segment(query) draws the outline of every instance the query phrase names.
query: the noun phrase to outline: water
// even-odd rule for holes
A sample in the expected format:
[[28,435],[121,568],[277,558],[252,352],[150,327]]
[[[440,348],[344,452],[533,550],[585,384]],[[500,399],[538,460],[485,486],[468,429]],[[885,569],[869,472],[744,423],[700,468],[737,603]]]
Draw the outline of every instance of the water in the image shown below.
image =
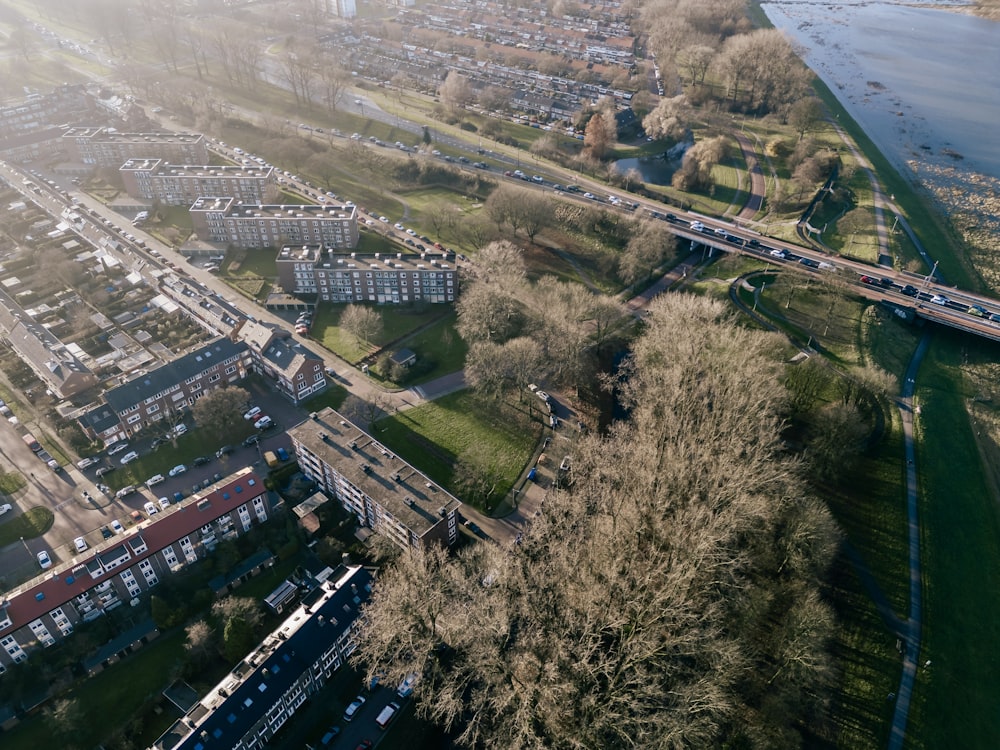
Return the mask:
[[943,8],[961,5],[954,2],[933,2],[937,7],[911,7],[891,2],[870,3],[859,0],[843,0],[835,4],[811,0],[766,3],[763,8],[771,22],[802,47],[807,64],[819,75],[882,151],[903,172],[909,160],[951,164],[1000,179],[1000,138],[995,134],[1000,115],[1000,24]]
[[628,158],[619,160],[614,163],[615,168],[620,174],[624,174],[631,169],[635,169],[641,174],[643,183],[658,185],[669,185],[673,174],[677,166],[677,161],[669,161],[663,158]]

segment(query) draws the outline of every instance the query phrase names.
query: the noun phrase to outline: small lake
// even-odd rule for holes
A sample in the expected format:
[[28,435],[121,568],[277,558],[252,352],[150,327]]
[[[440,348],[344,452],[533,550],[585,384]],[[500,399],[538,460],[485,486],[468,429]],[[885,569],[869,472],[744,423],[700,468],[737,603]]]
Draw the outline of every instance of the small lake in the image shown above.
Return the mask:
[[676,169],[677,162],[673,160],[669,161],[663,158],[654,158],[644,157],[642,158],[626,158],[614,162],[614,167],[620,174],[624,174],[631,169],[635,169],[641,174],[643,182],[658,185],[669,185],[673,174]]
[[803,57],[900,172],[905,172],[907,160],[961,163],[963,168],[1000,178],[1000,138],[995,134],[1000,115],[1000,24],[953,10],[962,3],[930,0],[921,8],[888,1],[843,0],[833,3],[816,0],[780,0],[762,5],[770,21],[804,49]]

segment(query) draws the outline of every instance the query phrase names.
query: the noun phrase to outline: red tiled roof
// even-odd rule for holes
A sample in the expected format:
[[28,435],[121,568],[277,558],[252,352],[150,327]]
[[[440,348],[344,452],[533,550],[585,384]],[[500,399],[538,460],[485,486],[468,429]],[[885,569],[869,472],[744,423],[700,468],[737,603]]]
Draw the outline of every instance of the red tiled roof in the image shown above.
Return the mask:
[[266,492],[262,478],[248,466],[235,473],[207,493],[195,495],[170,512],[159,514],[127,530],[125,534],[108,541],[110,545],[91,549],[86,556],[79,556],[74,566],[58,566],[35,584],[12,595],[8,601],[7,613],[13,624],[0,631],[0,638],[24,626],[55,608],[61,606],[124,569],[119,567],[105,573],[95,580],[86,569],[87,562],[121,546],[127,541],[140,534],[147,547],[147,551],[131,558],[129,566],[133,565],[231,511]]

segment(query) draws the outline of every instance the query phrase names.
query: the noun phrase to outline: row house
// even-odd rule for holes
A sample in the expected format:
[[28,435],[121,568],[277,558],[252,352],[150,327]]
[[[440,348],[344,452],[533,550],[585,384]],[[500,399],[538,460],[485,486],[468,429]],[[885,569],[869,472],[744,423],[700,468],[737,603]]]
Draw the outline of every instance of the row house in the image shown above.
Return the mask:
[[248,166],[204,166],[172,164],[162,159],[132,158],[118,168],[126,190],[131,197],[151,201],[158,201],[165,205],[180,205],[189,206],[203,195],[227,195],[245,203],[262,203],[267,200],[269,191],[276,186],[274,167]]
[[333,409],[326,408],[288,431],[301,469],[327,495],[337,499],[346,510],[356,516],[360,524],[387,537],[401,548],[420,551],[432,544],[452,545],[457,539],[457,519],[460,501]]
[[123,439],[164,419],[175,420],[179,414],[193,405],[196,400],[212,390],[244,380],[249,370],[250,360],[246,345],[226,338],[219,338],[207,345],[142,374],[104,393],[104,403],[94,408],[79,422],[90,437],[103,439],[107,443]]
[[296,404],[326,388],[328,384],[323,359],[301,343],[294,340],[288,330],[278,326],[245,320],[234,334],[235,338],[246,345],[250,353],[253,370],[269,378],[279,392]]
[[58,564],[30,582],[6,594],[0,602],[0,675],[10,664],[25,661],[34,648],[51,646],[72,633],[77,624],[93,620],[114,609],[139,599],[165,577],[209,554],[221,540],[230,539],[247,532],[254,524],[267,521],[272,512],[262,478],[247,466],[210,488],[178,503],[90,549]]
[[455,257],[448,253],[424,252],[420,254],[385,253],[337,255],[332,249],[314,245],[282,247],[276,258],[276,267],[280,285],[289,294],[337,303],[370,302],[381,304],[398,304],[412,302],[445,303],[454,302],[458,295],[458,270],[450,263]]
[[160,291],[165,299],[155,298],[152,303],[169,308],[164,302],[168,301],[183,307],[190,318],[196,321],[210,333],[219,336],[229,336],[245,319],[245,313],[211,289],[191,278],[172,275],[165,275],[160,282]]
[[310,592],[288,618],[152,745],[152,750],[207,750],[212,747],[233,750],[258,750],[266,746],[307,700],[326,685],[356,647],[361,608],[370,598],[373,581],[371,573],[362,567],[345,565],[329,572],[317,588]]
[[189,210],[194,230],[201,240],[228,244],[241,249],[280,247],[287,244],[315,244],[342,249],[352,249],[357,246],[359,238],[356,206],[314,205],[282,205],[244,204],[232,197],[199,197]]
[[206,164],[210,162],[207,141],[202,134],[163,132],[137,133],[119,132],[113,128],[95,127],[76,127],[68,129],[61,138],[66,145],[66,152],[82,163],[99,167],[109,167],[118,168],[129,160],[135,158],[161,159],[174,164]]

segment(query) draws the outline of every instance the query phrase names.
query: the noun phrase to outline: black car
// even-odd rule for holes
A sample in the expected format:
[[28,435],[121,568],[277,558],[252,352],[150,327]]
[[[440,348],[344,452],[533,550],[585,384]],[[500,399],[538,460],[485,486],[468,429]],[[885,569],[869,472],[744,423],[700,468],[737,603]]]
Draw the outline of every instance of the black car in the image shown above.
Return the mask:
[[911,285],[906,285],[902,288],[901,293],[907,296],[916,296],[918,293],[918,289]]
[[199,456],[192,460],[193,466],[199,466],[204,465],[208,463],[212,460],[209,456]]
[[224,456],[231,455],[235,450],[234,446],[229,445],[225,445],[216,451],[216,458],[220,459]]
[[243,447],[249,447],[253,445],[258,443],[260,439],[260,435],[254,434],[246,438],[243,442]]
[[110,530],[107,526],[102,526],[100,530],[101,534],[104,539],[108,539],[114,536],[114,532]]

